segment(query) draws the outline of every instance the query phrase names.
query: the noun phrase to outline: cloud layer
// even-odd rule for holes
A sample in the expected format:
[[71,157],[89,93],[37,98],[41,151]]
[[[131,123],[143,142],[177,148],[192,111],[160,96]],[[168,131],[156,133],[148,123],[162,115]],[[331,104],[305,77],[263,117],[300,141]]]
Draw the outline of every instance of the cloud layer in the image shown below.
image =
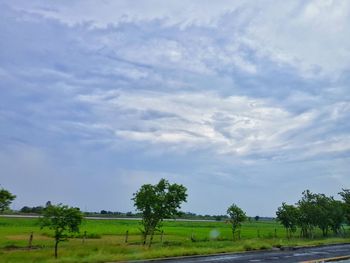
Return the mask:
[[[204,213],[222,213],[231,202],[239,203],[252,214],[272,215],[280,202],[297,199],[299,192],[307,188],[332,194],[349,185],[350,121],[349,73],[350,49],[350,3],[334,1],[286,1],[282,3],[247,1],[190,1],[185,5],[177,1],[135,1],[70,2],[24,1],[0,1],[1,18],[0,25],[0,104],[0,159],[4,172],[0,179],[4,187],[11,188],[21,197],[16,206],[27,205],[24,200],[29,200],[33,205],[48,200],[71,203],[90,209],[132,210],[131,194],[143,183],[164,177],[187,184],[191,195],[187,210]],[[41,182],[47,182],[49,191],[33,195]],[[102,193],[98,200],[85,200],[86,192]],[[208,191],[213,194],[213,203],[200,203]],[[246,193],[255,191],[261,201],[254,203]],[[10,160],[18,160],[23,169],[15,169]],[[64,198],[59,194],[65,186],[68,192]],[[292,191],[287,186],[290,181],[296,182]],[[226,199],[219,207],[216,203],[222,198]],[[279,190],[272,194],[268,187]],[[39,177],[24,178],[37,173]],[[55,185],[49,186],[50,180],[55,181]],[[114,193],[113,188],[124,189]]]

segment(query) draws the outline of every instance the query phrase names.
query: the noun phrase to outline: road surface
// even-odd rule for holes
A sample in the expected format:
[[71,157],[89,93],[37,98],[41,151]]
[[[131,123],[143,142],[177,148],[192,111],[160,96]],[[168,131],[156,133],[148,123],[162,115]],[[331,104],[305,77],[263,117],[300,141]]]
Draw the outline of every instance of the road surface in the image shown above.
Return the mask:
[[[332,258],[348,256],[350,257],[350,244],[341,244],[339,245],[333,245],[314,247],[293,249],[289,250],[270,251],[239,253],[225,254],[221,255],[207,256],[201,256],[180,258],[176,258],[160,260],[156,260],[153,262],[162,263],[171,263],[175,262],[184,263],[197,263],[201,262],[210,263],[244,263],[257,262],[261,263],[265,262],[288,263],[303,262],[313,260],[328,258]],[[150,261],[141,261],[144,262],[152,262]]]

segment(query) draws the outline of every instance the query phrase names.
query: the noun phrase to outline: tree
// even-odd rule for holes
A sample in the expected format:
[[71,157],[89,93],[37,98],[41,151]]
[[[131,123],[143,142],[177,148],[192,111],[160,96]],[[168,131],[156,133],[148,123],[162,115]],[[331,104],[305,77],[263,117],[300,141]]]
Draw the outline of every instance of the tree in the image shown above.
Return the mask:
[[20,211],[20,212],[25,213],[30,213],[41,214],[44,208],[45,207],[41,206],[32,207],[25,206],[21,208]]
[[20,210],[21,213],[31,213],[32,212],[32,208],[27,206],[23,206]]
[[229,223],[231,223],[232,235],[234,240],[236,230],[238,230],[241,226],[241,225],[247,218],[245,212],[235,204],[233,204],[227,209],[227,213],[229,217]]
[[318,227],[322,230],[323,236],[328,236],[328,230],[331,229],[335,234],[339,234],[343,221],[344,223],[345,216],[344,207],[342,202],[335,200],[332,196],[328,197],[323,194],[317,194],[315,195],[317,210],[318,208],[318,218],[317,223]]
[[282,203],[282,206],[278,208],[277,213],[276,211],[277,220],[285,227],[287,234],[287,238],[291,237],[292,236],[290,235],[296,231],[299,218],[299,212],[298,208],[292,205],[287,205],[286,203]]
[[142,228],[141,230],[143,238],[143,243],[145,246],[148,237],[150,235],[149,246],[151,246],[155,231],[159,231],[162,222],[164,218],[172,217],[180,213],[178,210],[180,207],[182,202],[186,202],[187,198],[186,189],[183,185],[175,184],[170,184],[166,179],[161,179],[157,185],[146,184],[142,185],[140,189],[135,193],[132,199],[137,210],[141,212],[142,216],[142,220],[141,222]]
[[255,221],[259,221],[260,220],[260,216],[256,215],[258,216],[255,216],[254,220],[255,218]]
[[16,196],[12,194],[7,190],[3,188],[0,191],[0,213],[2,213],[6,210],[10,208],[9,207],[12,202],[16,197]]
[[79,232],[79,227],[82,222],[83,215],[79,208],[68,207],[67,205],[57,204],[59,205],[51,205],[46,207],[43,211],[42,217],[40,218],[40,222],[41,228],[47,227],[54,230],[55,246],[55,258],[57,258],[58,252],[57,254],[59,242],[67,240],[67,234],[70,233]]
[[338,194],[342,197],[344,204],[345,215],[347,220],[347,223],[350,224],[350,189],[343,189],[341,190],[343,191]]
[[311,237],[313,236],[313,232],[314,228],[321,224],[320,221],[324,218],[323,213],[318,205],[317,206],[316,194],[314,194],[310,191],[309,190],[305,190],[302,194],[302,198],[298,202],[298,206],[300,213],[299,219],[299,223],[298,223],[301,229],[301,235],[306,238]]
[[334,234],[339,234],[341,230],[343,222],[345,221],[345,214],[346,212],[344,208],[344,204],[341,201],[335,200],[332,198],[329,204],[329,212],[328,214],[330,227]]
[[344,220],[345,213],[343,204],[340,201],[334,200],[333,196],[329,197],[324,194],[315,194],[307,190],[303,192],[303,197],[298,203],[300,211],[300,224],[302,231],[302,235],[305,237],[312,237],[313,233],[313,228],[317,227],[321,229],[323,236],[327,236],[330,229],[336,234],[340,233],[341,226]]

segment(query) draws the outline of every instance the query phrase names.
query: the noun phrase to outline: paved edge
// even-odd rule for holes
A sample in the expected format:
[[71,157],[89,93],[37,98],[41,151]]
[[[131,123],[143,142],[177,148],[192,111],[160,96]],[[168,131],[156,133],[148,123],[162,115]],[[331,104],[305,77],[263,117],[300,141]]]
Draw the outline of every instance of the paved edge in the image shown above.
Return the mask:
[[[328,247],[332,246],[345,245],[349,245],[350,243],[350,242],[343,242],[345,243],[327,244],[321,245],[299,246],[295,246],[278,248],[262,250],[243,251],[231,252],[217,253],[213,254],[201,255],[196,255],[180,256],[161,258],[142,259],[138,260],[122,261],[110,261],[105,263],[113,263],[120,262],[118,263],[126,262],[131,263],[150,262],[165,261],[169,260],[182,259],[187,259],[205,257],[219,256],[232,255],[238,255],[248,253],[270,252],[288,250],[297,250],[305,248]],[[300,263],[315,263],[330,262],[340,260],[350,259],[350,255],[348,256],[344,256],[344,258],[340,257],[336,258],[321,259],[302,262]]]
[[318,263],[329,262],[333,262],[337,261],[350,259],[350,255],[346,255],[348,256],[342,256],[338,257],[328,258],[321,259],[308,261],[300,262],[303,263]]

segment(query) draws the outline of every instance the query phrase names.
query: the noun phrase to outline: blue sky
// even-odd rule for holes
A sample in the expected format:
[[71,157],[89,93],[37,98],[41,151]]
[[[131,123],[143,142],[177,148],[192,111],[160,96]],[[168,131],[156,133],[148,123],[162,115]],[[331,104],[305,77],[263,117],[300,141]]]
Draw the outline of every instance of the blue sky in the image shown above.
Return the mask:
[[223,214],[231,203],[236,203],[250,215],[272,216],[282,201],[295,203],[305,189],[335,195],[343,188],[350,188],[350,1],[185,1],[27,1],[0,1],[0,184],[18,196],[12,207],[44,204],[47,200],[78,206],[85,210],[133,211],[132,195],[143,183],[156,183],[161,177],[188,187],[188,201],[182,210],[205,214]]

